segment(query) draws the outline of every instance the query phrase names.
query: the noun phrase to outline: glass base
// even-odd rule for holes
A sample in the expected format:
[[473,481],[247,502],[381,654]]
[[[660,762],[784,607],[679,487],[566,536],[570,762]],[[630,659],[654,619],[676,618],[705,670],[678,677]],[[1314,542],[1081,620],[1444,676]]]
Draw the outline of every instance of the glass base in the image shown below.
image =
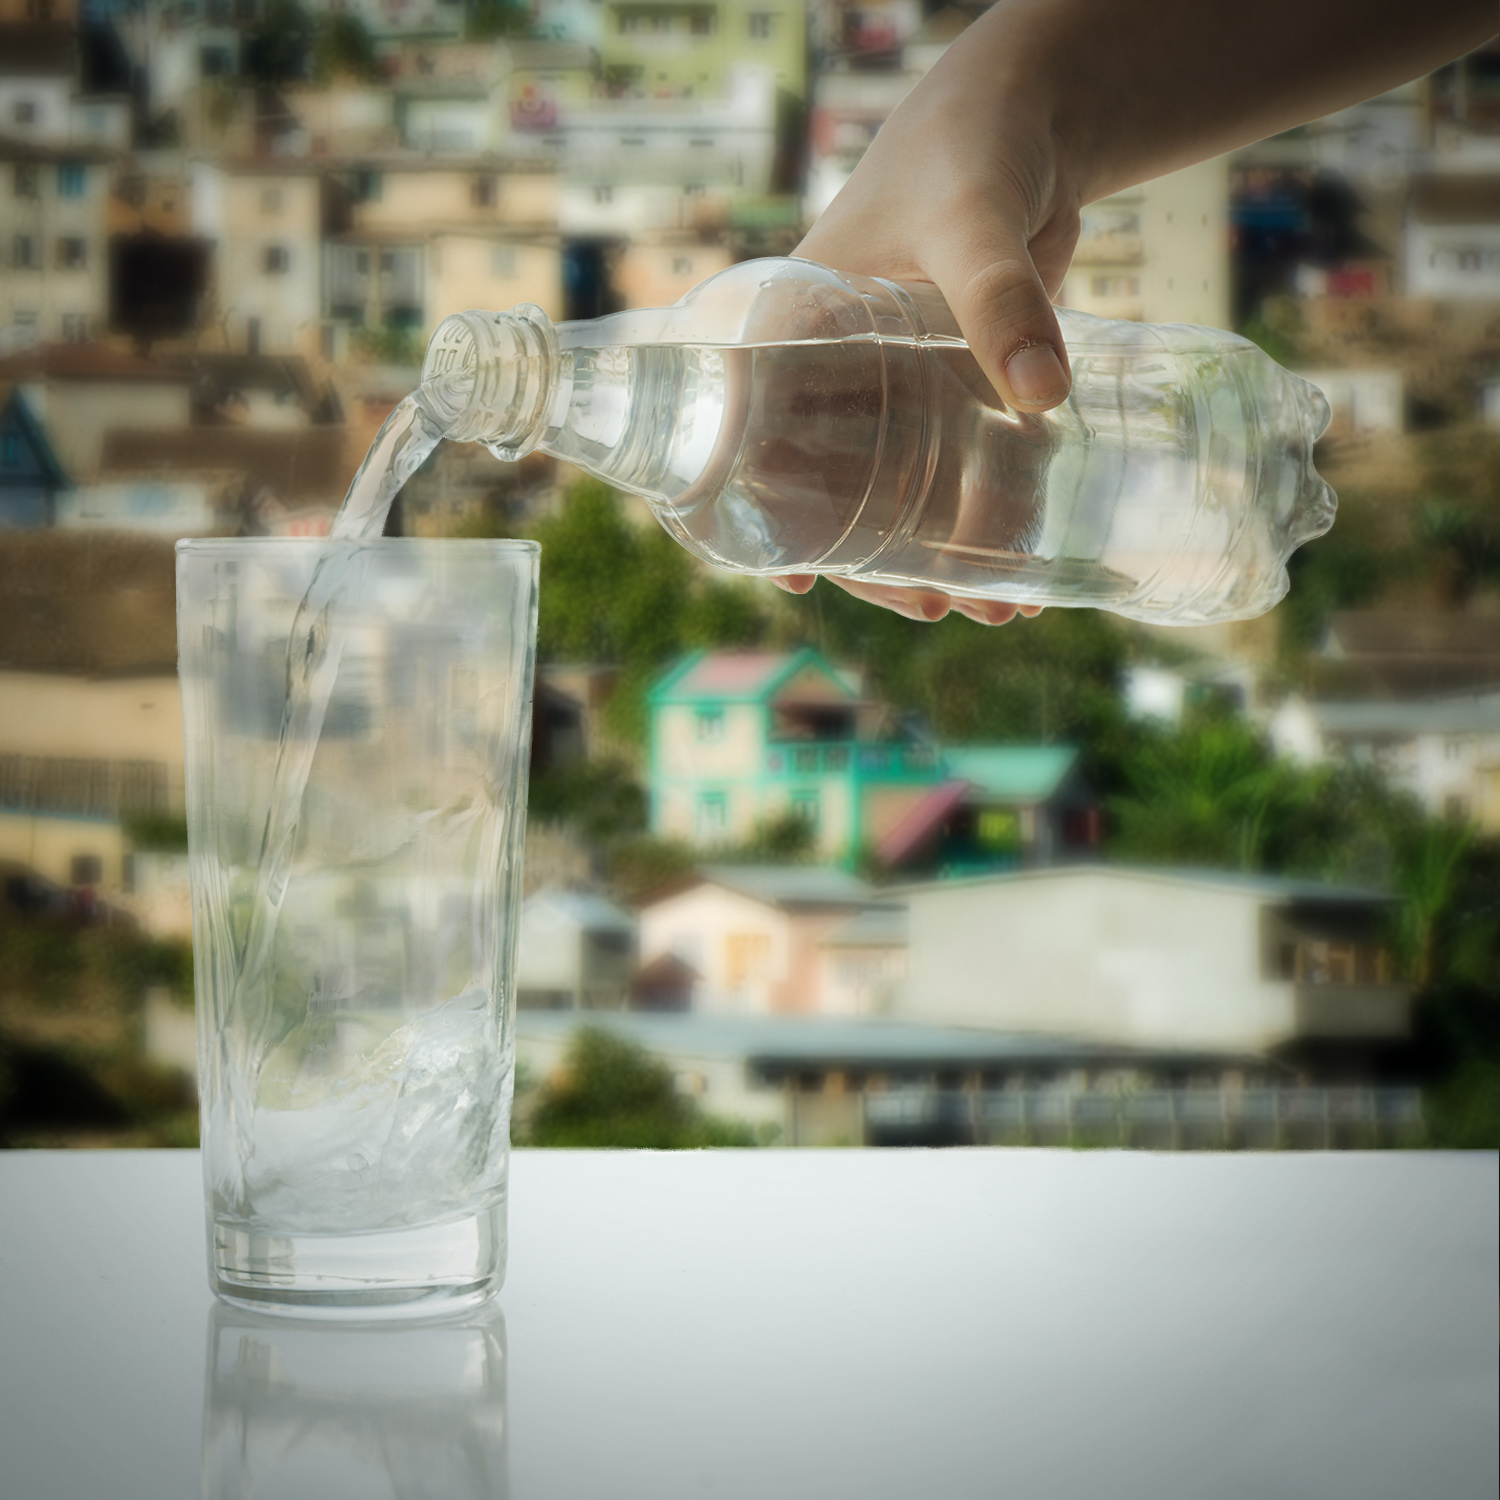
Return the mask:
[[480,1305],[499,1289],[504,1273],[506,1250],[506,1206],[503,1198],[477,1212],[432,1224],[352,1234],[277,1232],[223,1219],[210,1222],[210,1280],[216,1295],[236,1306],[306,1318],[376,1319],[437,1316]]

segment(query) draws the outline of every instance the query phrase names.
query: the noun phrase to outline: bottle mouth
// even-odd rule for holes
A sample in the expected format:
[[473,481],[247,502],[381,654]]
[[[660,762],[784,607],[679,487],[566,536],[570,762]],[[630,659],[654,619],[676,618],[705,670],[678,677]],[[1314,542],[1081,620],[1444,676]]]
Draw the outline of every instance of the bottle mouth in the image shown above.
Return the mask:
[[539,307],[525,303],[505,312],[470,311],[446,317],[433,334],[424,359],[419,399],[449,440],[485,442],[500,458],[513,461],[533,449],[545,429],[547,402],[560,356],[551,321]]

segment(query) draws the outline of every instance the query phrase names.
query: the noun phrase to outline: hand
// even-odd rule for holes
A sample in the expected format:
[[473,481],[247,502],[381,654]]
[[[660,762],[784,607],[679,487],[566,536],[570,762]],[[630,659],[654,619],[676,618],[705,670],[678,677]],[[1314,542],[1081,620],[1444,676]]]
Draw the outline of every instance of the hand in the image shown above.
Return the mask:
[[[1079,233],[1079,197],[1037,91],[997,76],[982,38],[965,36],[968,47],[954,46],[883,127],[843,191],[793,253],[843,270],[906,281],[930,281],[942,292],[984,373],[1009,406],[1032,413],[1049,409],[1067,398],[1070,381],[1066,351],[1051,303],[1065,276]],[[998,625],[1041,608],[869,584],[834,577],[831,581],[853,594],[913,619],[937,620],[953,609],[981,623]],[[788,592],[802,593],[812,586],[813,574],[775,579]]]

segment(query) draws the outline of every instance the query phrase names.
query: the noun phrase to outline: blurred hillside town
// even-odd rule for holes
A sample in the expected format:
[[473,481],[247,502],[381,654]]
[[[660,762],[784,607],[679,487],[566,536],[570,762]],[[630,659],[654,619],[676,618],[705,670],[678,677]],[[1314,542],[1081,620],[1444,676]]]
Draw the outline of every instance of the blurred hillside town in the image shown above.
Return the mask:
[[[1493,45],[1372,102],[1090,205],[1060,302],[1105,317],[1232,327],[1323,388],[1335,413],[1318,464],[1341,497],[1338,525],[1294,560],[1292,595],[1260,621],[1169,631],[1063,609],[992,632],[958,618],[918,626],[820,586],[803,599],[709,573],[657,532],[644,508],[539,455],[505,467],[484,451],[446,444],[409,484],[391,524],[411,536],[534,536],[543,541],[542,621],[518,988],[517,1048],[533,1108],[564,1088],[581,1036],[605,1035],[656,1060],[679,1099],[777,1144],[1083,1144],[1231,1148],[1494,1144],[1500,1112],[1500,47]],[[832,200],[889,114],[984,7],[922,0],[560,0],[0,0],[0,1144],[191,1141],[194,1050],[171,543],[197,535],[322,536],[386,413],[415,385],[426,339],[449,312],[535,303],[556,320],[666,304],[732,262],[789,252]]]

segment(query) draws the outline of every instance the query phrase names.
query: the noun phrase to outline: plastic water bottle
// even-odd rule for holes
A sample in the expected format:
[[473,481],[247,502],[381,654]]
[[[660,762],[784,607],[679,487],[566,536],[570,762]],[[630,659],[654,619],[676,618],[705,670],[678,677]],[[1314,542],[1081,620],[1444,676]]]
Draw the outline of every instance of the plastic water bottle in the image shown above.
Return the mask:
[[673,306],[553,325],[537,307],[456,315],[437,328],[422,373],[448,437],[482,441],[505,461],[539,448],[647,500],[665,528],[700,559],[747,574],[811,572],[1027,604],[1095,606],[1147,621],[1187,624],[1253,617],[1285,594],[1290,551],[1331,526],[1336,500],[1312,466],[1313,445],[1329,419],[1323,395],[1240,337],[1201,327],[1114,322],[1059,309],[1074,379],[1069,400],[1040,416],[1010,410],[987,381],[935,287],[844,274],[805,260],[769,259],[741,263],[710,278]]

